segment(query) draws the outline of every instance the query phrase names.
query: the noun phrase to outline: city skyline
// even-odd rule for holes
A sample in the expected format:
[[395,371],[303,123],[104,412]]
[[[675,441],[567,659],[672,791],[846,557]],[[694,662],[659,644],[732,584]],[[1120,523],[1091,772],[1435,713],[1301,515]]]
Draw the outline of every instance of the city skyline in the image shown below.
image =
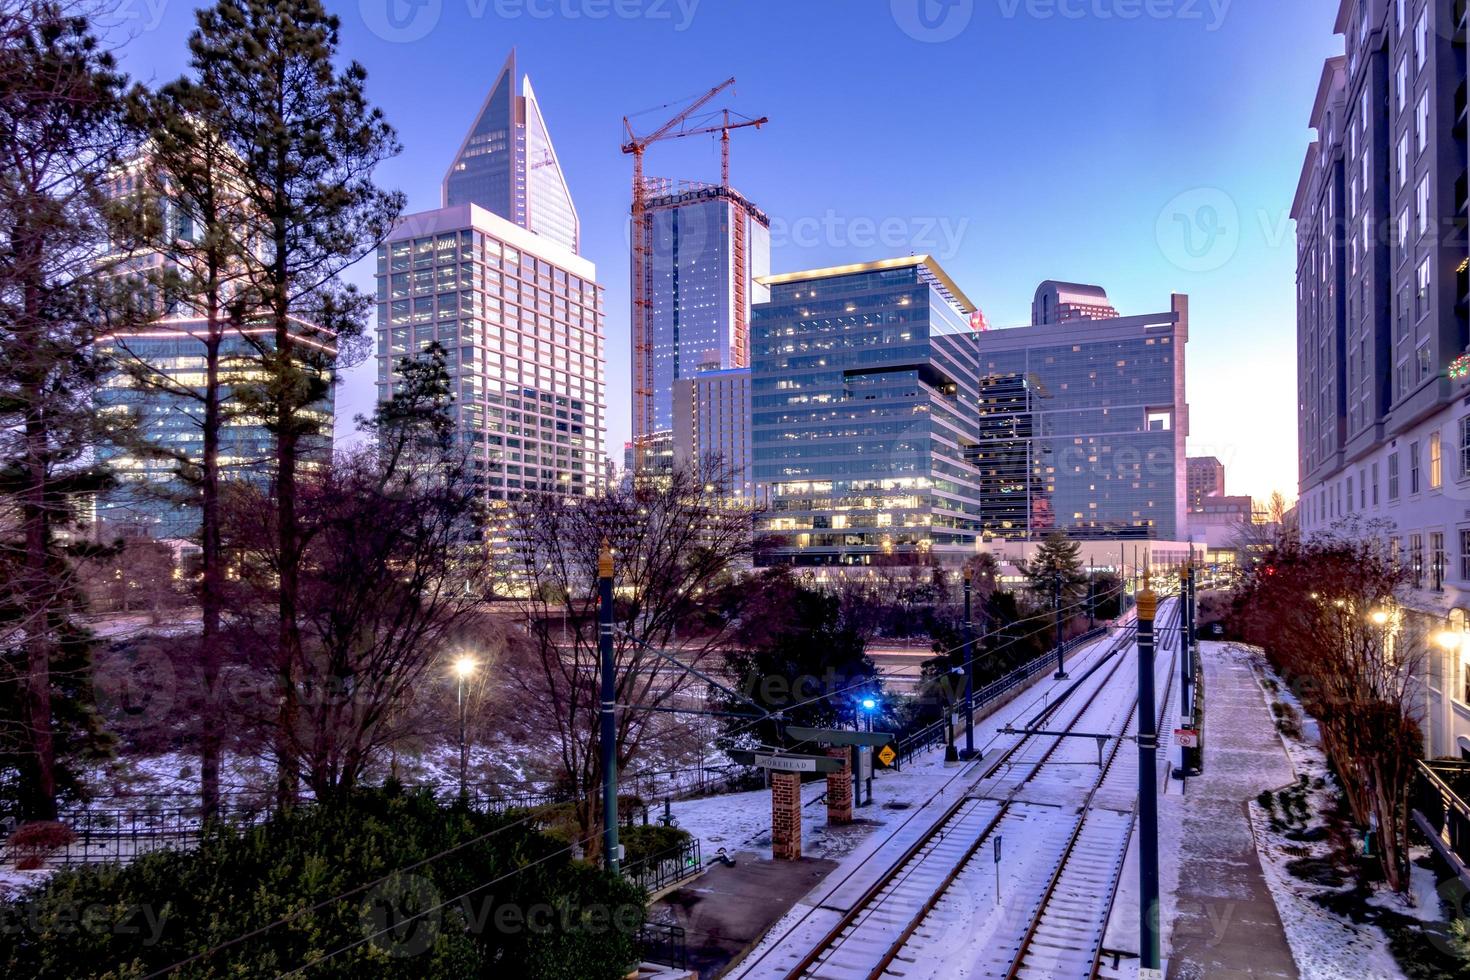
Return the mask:
[[[740,80],[733,107],[773,122],[735,143],[733,183],[771,213],[773,272],[929,253],[939,257],[997,327],[1027,324],[1034,283],[1050,278],[1101,284],[1124,316],[1148,311],[1162,292],[1190,293],[1195,317],[1193,422],[1189,454],[1219,456],[1228,466],[1231,493],[1295,495],[1295,436],[1270,420],[1292,411],[1294,235],[1287,214],[1308,133],[1301,105],[1315,89],[1321,58],[1300,51],[1303,37],[1329,56],[1334,41],[1319,30],[1337,6],[1326,0],[1266,11],[1262,5],[1179,5],[1170,16],[1070,16],[1032,4],[956,4],[938,28],[910,18],[902,1],[837,19],[824,3],[796,10],[766,5],[560,5],[547,16],[543,6],[430,1],[386,18],[386,1],[330,5],[343,21],[344,50],[369,69],[368,91],[398,129],[405,152],[383,168],[382,180],[407,192],[410,212],[433,207],[466,121],[477,112],[512,46],[548,118],[582,225],[582,250],[607,282],[608,446],[614,459],[631,430],[631,378],[627,282],[630,162],[618,152],[620,116],[683,99],[731,73]],[[190,5],[121,4],[114,19],[124,67],[145,79],[165,80],[182,67],[182,39],[193,26]],[[718,176],[718,143],[692,140],[650,151],[649,173],[711,182]],[[827,45],[879,49],[883,68],[871,72],[831,71],[790,54],[819,30]],[[374,399],[372,369],[351,370],[338,397],[341,439]],[[1222,99],[1201,63],[1245,80]],[[854,153],[852,135],[859,125],[865,134],[891,135]],[[656,43],[667,55],[644,66],[636,54]],[[374,270],[365,262],[350,277],[370,289]],[[815,177],[820,160],[841,163]],[[1270,63],[1269,78],[1250,68]]]

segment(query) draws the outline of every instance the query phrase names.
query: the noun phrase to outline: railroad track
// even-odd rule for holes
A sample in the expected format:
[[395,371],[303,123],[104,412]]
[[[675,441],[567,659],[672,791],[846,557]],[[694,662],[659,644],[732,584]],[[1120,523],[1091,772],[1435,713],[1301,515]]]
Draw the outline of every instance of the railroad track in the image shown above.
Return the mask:
[[[873,884],[793,967],[746,971],[746,975],[825,978],[923,977],[962,970],[966,975],[1013,976],[1090,976],[1095,965],[1132,824],[1131,812],[1091,809],[1098,792],[1112,785],[1123,737],[1135,726],[1137,699],[1106,697],[1126,666],[1136,670],[1135,628],[1131,627],[1064,694],[1030,719],[1025,727],[1106,732],[1111,740],[1100,746],[1088,740],[1039,735],[1019,736],[982,763],[984,771],[973,787],[903,854],[891,871]],[[1007,869],[1009,894],[1000,902],[1000,867],[992,860],[998,842],[1022,842]],[[975,911],[979,900],[996,904],[996,913],[977,925]],[[1098,772],[1090,787],[1076,784],[1084,765]],[[1161,718],[1170,699],[1162,697]]]

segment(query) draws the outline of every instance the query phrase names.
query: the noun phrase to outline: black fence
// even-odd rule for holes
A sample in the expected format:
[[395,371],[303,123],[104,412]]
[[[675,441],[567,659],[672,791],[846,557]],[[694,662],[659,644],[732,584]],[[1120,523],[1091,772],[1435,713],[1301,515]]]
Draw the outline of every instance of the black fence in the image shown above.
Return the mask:
[[1470,864],[1470,806],[1465,802],[1464,795],[1470,792],[1470,762],[1418,762],[1413,797],[1414,817],[1436,850],[1462,875]]
[[700,843],[698,839],[692,838],[680,846],[623,867],[623,875],[640,886],[648,893],[652,894],[700,873],[702,866]]
[[668,966],[681,970],[688,970],[688,957],[685,930],[680,926],[660,923],[646,922],[640,929],[637,938],[642,961]]
[[[75,836],[71,843],[44,850],[43,858],[48,867],[63,867],[109,863],[125,863],[143,855],[166,849],[188,849],[198,843],[203,823],[199,807],[143,807],[94,807],[65,809],[59,813],[58,820],[69,828]],[[274,808],[226,806],[219,811],[217,820],[237,827],[254,826],[270,818]],[[0,835],[8,836],[20,821],[13,815],[0,818]]]
[[[1056,664],[1056,651],[1053,649],[974,692],[973,699],[973,710],[977,710],[1027,683],[1038,674]],[[900,768],[922,752],[946,742],[950,719],[946,718],[927,726],[899,741],[895,746],[895,768]],[[1098,627],[1071,639],[1062,644],[1064,653],[1107,634],[1108,627]]]

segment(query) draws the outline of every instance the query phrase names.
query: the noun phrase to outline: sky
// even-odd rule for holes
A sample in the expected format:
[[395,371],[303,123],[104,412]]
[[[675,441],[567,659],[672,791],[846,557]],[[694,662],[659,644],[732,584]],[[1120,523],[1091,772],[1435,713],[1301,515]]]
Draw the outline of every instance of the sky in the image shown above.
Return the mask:
[[[733,135],[733,184],[772,216],[772,270],[784,272],[919,253],[933,255],[998,328],[1027,324],[1034,290],[1046,278],[1101,284],[1124,315],[1165,311],[1175,291],[1192,297],[1187,370],[1191,453],[1225,461],[1229,494],[1296,494],[1294,227],[1288,216],[1310,133],[1306,125],[1324,59],[1343,50],[1332,30],[1337,0],[685,0],[325,0],[342,21],[342,54],[367,68],[369,96],[396,128],[405,151],[379,169],[379,183],[406,192],[410,211],[438,207],[441,177],[512,46],[532,81],[581,216],[583,255],[595,262],[606,291],[608,447],[616,461],[631,428],[627,218],[632,164],[620,151],[624,115],[645,133],[671,115],[658,107],[682,103],[734,75],[734,94],[713,104],[772,122]],[[103,25],[125,68],[136,80],[160,84],[184,73],[196,5],[182,0],[105,0]],[[718,142],[700,136],[651,148],[648,174],[714,182],[719,176]],[[370,410],[374,394],[371,362],[349,371],[338,394],[338,437],[351,437],[353,416]],[[348,279],[373,288],[370,259],[349,270]]]

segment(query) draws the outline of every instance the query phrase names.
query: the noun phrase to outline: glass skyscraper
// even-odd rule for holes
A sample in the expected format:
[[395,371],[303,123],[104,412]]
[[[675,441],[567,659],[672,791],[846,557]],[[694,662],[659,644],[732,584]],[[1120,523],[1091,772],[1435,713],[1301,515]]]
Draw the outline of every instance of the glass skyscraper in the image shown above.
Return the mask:
[[761,528],[776,542],[765,560],[803,565],[864,565],[954,559],[973,553],[981,530],[978,475],[966,455],[975,442],[977,351],[968,319],[976,308],[931,257],[920,256],[769,277],[770,300],[756,307],[752,327],[752,433],[755,479],[768,491],[770,508]]
[[645,290],[651,304],[646,311],[633,310],[633,353],[635,384],[634,439],[642,444],[674,426],[674,383],[693,378],[702,371],[739,369],[748,366],[751,309],[768,295],[759,280],[770,272],[770,223],[767,216],[737,192],[724,186],[649,180],[649,195],[642,233],[648,246]]
[[1185,398],[1185,347],[1188,337],[1188,299],[1176,294],[1168,312],[1143,316],[1085,319],[977,333],[980,399],[976,442],[969,455],[981,477],[984,533],[989,537],[1032,541],[1058,529],[1077,538],[1179,540],[1185,532],[1187,404]]
[[580,239],[579,218],[528,75],[522,81],[517,94],[517,59],[513,49],[444,178],[441,205],[447,207],[473,203],[578,254]]

